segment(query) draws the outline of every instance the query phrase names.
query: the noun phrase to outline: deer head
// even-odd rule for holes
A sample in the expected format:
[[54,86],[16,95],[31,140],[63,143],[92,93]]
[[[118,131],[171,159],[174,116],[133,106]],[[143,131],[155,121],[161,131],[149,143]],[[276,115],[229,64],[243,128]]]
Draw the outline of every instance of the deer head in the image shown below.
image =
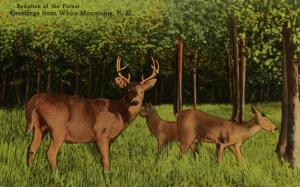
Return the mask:
[[255,114],[256,121],[259,126],[263,129],[273,133],[277,130],[277,127],[272,123],[270,119],[269,119],[264,115],[259,112],[254,106],[251,106],[251,107],[253,114]]
[[151,67],[153,71],[151,75],[145,79],[144,80],[144,75],[142,75],[142,80],[139,82],[131,82],[130,79],[131,77],[129,73],[126,79],[126,77],[122,75],[121,71],[127,68],[128,64],[121,68],[121,59],[118,55],[116,62],[116,70],[118,77],[115,78],[115,82],[116,84],[123,92],[124,97],[128,103],[132,106],[141,105],[144,97],[144,92],[154,86],[157,80],[155,77],[158,74],[159,70],[159,64],[157,60],[154,60],[151,56],[152,60],[152,64]]
[[151,103],[147,104],[149,103],[146,103],[142,110],[139,114],[141,115],[139,116],[145,117],[145,118],[149,116],[153,116],[157,113],[156,112],[154,108]]

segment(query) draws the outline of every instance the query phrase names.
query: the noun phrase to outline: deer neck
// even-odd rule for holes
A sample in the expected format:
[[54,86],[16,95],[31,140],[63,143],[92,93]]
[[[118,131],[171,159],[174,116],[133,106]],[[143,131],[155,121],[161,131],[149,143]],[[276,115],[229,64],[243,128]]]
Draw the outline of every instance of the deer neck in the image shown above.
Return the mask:
[[245,128],[247,128],[247,130],[246,137],[244,138],[248,138],[254,135],[255,134],[260,130],[261,130],[261,127],[257,124],[257,120],[255,118],[255,117],[253,118],[244,124]]
[[159,134],[158,133],[157,130],[158,132],[158,126],[160,119],[158,115],[159,114],[154,113],[156,114],[147,117],[146,119],[147,125],[150,131],[155,135]]
[[131,123],[137,116],[140,110],[142,105],[142,101],[137,105],[130,105],[129,101],[124,97],[120,100],[120,102],[123,108],[123,115],[124,121],[127,125]]

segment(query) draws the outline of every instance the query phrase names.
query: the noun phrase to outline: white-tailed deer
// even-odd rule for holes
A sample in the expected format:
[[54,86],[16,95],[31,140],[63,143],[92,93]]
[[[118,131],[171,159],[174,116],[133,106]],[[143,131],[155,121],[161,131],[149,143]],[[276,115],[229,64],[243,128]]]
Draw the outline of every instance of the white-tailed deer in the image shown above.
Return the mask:
[[61,94],[45,93],[35,94],[28,102],[25,109],[27,123],[26,132],[29,133],[31,129],[35,129],[33,139],[29,147],[27,160],[28,166],[32,165],[33,160],[45,134],[49,133],[51,137],[50,145],[47,154],[52,170],[56,172],[57,168],[56,157],[60,147],[64,142],[75,143],[96,142],[101,155],[104,172],[108,170],[109,166],[109,157],[110,145],[115,138],[123,132],[136,117],[140,110],[144,97],[144,92],[154,86],[156,82],[155,76],[159,73],[159,65],[157,61],[152,58],[152,74],[146,79],[142,78],[142,82],[135,82],[131,83],[130,78],[130,74],[127,78],[122,75],[121,71],[128,67],[127,65],[121,69],[120,62],[121,60],[119,56],[116,61],[116,70],[118,75],[115,79],[115,83],[123,92],[123,96],[120,100],[98,99],[91,99]]
[[[179,141],[178,130],[176,121],[170,121],[162,120],[155,109],[152,105],[153,104],[146,104],[143,108],[140,113],[140,115],[146,119],[146,122],[149,129],[152,135],[156,137],[157,141],[158,154],[159,153],[163,150],[163,149],[166,144],[171,141]],[[199,154],[198,153],[197,146],[194,144],[192,144],[191,147],[195,155]]]
[[264,129],[268,131],[273,132],[277,129],[275,125],[266,117],[261,114],[256,108],[252,107],[252,111],[255,116],[247,122],[243,123],[238,123],[228,120],[212,116],[206,113],[199,111],[191,109],[182,111],[178,113],[177,119],[179,131],[180,139],[180,148],[182,153],[186,153],[195,140],[202,141],[211,143],[215,143],[217,148],[216,153],[218,161],[221,161],[224,148],[228,147],[235,155],[239,161],[242,157],[240,149],[241,144],[260,130]]

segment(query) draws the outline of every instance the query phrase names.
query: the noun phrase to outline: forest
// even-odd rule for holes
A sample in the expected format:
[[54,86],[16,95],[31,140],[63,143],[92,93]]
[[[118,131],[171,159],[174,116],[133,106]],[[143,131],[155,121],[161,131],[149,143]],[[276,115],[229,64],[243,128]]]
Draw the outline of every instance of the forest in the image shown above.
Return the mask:
[[[122,63],[130,63],[130,71],[135,81],[139,81],[142,73],[148,74],[151,55],[161,63],[161,70],[158,83],[147,96],[147,100],[153,103],[169,103],[173,101],[174,89],[174,81],[176,54],[176,41],[179,37],[183,37],[184,57],[183,89],[184,103],[191,103],[193,65],[196,61],[198,102],[205,103],[223,103],[230,102],[230,77],[229,73],[231,60],[230,31],[230,17],[234,15],[237,19],[238,37],[246,39],[247,70],[246,75],[246,102],[271,101],[280,100],[281,76],[281,62],[282,56],[280,40],[283,23],[287,21],[292,29],[294,43],[298,44],[300,40],[299,15],[299,2],[295,0],[218,0],[210,1],[204,0],[174,1],[148,0],[135,2],[125,1],[119,2],[108,0],[100,3],[95,1],[85,5],[82,1],[71,2],[83,10],[96,11],[100,10],[114,12],[115,16],[11,16],[9,10],[15,10],[17,5],[13,3],[1,2],[5,11],[1,12],[0,23],[0,50],[1,88],[0,101],[3,106],[12,106],[24,104],[29,97],[36,93],[46,91],[60,92],[88,97],[100,97],[117,98],[119,94],[113,83],[115,74],[114,63],[117,55],[122,56]],[[48,2],[43,0],[40,8],[32,10],[46,11],[42,6]],[[25,5],[32,1],[19,1]],[[61,10],[73,11],[72,7]],[[295,53],[299,56],[299,47]]]

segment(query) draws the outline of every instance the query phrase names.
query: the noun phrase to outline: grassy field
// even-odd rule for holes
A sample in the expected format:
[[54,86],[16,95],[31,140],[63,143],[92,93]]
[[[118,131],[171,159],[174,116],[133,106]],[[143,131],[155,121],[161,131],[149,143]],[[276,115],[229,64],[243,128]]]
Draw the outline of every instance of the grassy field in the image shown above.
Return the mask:
[[[201,156],[195,160],[190,151],[186,156],[181,157],[179,148],[176,143],[169,144],[162,154],[157,158],[156,153],[156,140],[150,135],[144,119],[138,117],[129,127],[111,146],[111,169],[107,177],[103,176],[99,153],[95,144],[64,144],[58,155],[58,167],[59,173],[53,176],[46,156],[46,152],[49,142],[49,136],[44,140],[31,168],[26,167],[26,155],[27,149],[32,137],[23,135],[25,124],[23,109],[15,109],[11,110],[0,110],[0,186],[124,186],[216,186],[220,187],[227,186],[276,186],[280,187],[287,186],[300,186],[300,170],[290,169],[287,164],[280,164],[274,151],[279,133],[272,134],[262,130],[252,138],[242,145],[243,161],[238,163],[232,153],[228,150],[224,151],[223,163],[217,164],[215,158],[215,145],[204,143],[199,147]],[[231,105],[205,105],[198,106],[202,110],[215,115],[229,118],[231,113]],[[266,103],[260,105],[261,110],[267,114],[278,126],[280,122],[280,105],[276,103]],[[173,120],[172,105],[163,105],[156,107],[163,119]],[[251,117],[250,108],[247,104],[246,118]]]

